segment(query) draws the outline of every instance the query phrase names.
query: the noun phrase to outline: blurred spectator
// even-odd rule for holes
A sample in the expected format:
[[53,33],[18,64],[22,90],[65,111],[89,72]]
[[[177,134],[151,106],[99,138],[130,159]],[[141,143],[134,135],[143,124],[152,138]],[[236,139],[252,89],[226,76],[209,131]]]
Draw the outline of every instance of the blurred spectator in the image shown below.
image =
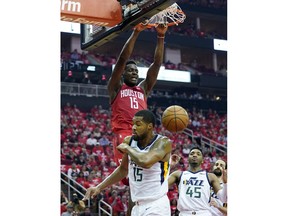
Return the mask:
[[115,190],[114,189],[111,193],[111,195],[108,199],[108,203],[112,206],[113,212],[113,216],[117,216],[119,215],[118,213],[122,211],[124,211],[123,204],[122,204],[120,196],[119,196],[117,191]]
[[86,143],[88,138],[87,137],[83,131],[80,135],[79,137],[78,135],[78,142],[84,144],[88,144]]
[[189,147],[187,143],[185,143],[181,146],[183,146],[182,149],[182,153],[183,157],[188,157],[188,156],[190,152],[190,145]]
[[69,153],[66,155],[66,159],[74,161],[74,160],[77,156],[75,152],[74,153],[73,149],[69,148]]
[[123,206],[122,211],[120,213],[121,216],[123,215],[124,216],[126,215],[128,208],[128,197],[126,195],[122,195],[121,202]]
[[89,207],[85,207],[85,208],[84,212],[80,213],[79,216],[96,216],[96,214],[95,213],[91,213],[91,211]]
[[104,153],[104,149],[102,145],[101,147],[99,143],[97,143],[96,146],[93,147],[92,152],[93,155],[102,155],[100,154]]
[[73,193],[72,199],[73,200],[69,201],[68,206],[70,205],[73,206],[73,210],[78,213],[82,212],[83,210],[84,212],[85,206],[84,200],[83,202],[80,198],[79,200],[77,193]]
[[61,189],[61,195],[60,199],[61,207],[61,214],[66,211],[67,211],[66,205],[68,204],[68,199],[63,191]]
[[83,185],[85,188],[94,187],[98,184],[93,181],[93,176],[91,173],[87,178],[87,179],[84,183]]
[[100,84],[105,85],[107,84],[107,78],[105,74],[103,74],[102,73],[101,78]]
[[199,122],[197,117],[194,117],[193,122],[192,120],[192,125],[195,127],[200,127],[201,126],[200,122]]
[[73,144],[73,145],[72,149],[74,153],[78,156],[80,155],[82,151],[82,147],[80,146],[79,145],[77,141]]
[[101,138],[100,137],[99,141],[100,147],[101,145],[104,149],[111,143],[107,137],[106,133],[105,135],[104,133]]
[[73,215],[73,205],[69,204],[66,206],[66,211],[61,214],[61,216],[73,216],[76,214]]
[[86,180],[86,179],[83,172],[81,170],[76,179],[77,183],[78,183],[83,186]]
[[71,167],[68,169],[67,173],[68,177],[74,179],[72,180],[76,180],[76,177],[77,179],[79,172],[80,174],[80,169],[78,168],[77,167],[75,162],[73,162]]
[[93,133],[88,136],[89,137],[86,141],[86,145],[93,146],[95,146],[97,143],[97,139],[96,139],[94,134]]
[[90,173],[89,169],[87,168],[86,164],[84,164],[81,169],[81,173],[82,171],[84,175],[84,177],[88,177]]
[[[74,83],[76,81],[73,76],[73,74],[71,70],[69,70],[67,75],[64,79],[63,82]],[[74,90],[72,86],[66,86],[65,89],[66,92],[73,93]]]
[[63,159],[66,159],[66,155],[69,155],[69,151],[68,144],[69,143],[65,142],[64,141],[63,146],[61,149],[61,153],[65,158]]
[[80,52],[79,54],[77,49],[73,49],[75,50],[72,52],[70,57],[72,61],[76,62],[77,61],[81,59],[81,57]]
[[74,160],[77,165],[84,165],[86,162],[86,160],[83,154],[78,155],[75,159],[76,160]]
[[67,205],[68,203],[68,199],[63,191],[61,189],[61,205]]
[[[94,133],[93,131],[94,136],[96,139],[100,139],[102,137],[102,133],[101,133],[99,128],[97,128],[99,127],[95,128]],[[98,110],[98,112],[99,112],[99,111]]]
[[83,50],[80,57],[80,58],[83,63],[86,64],[90,64],[89,59],[88,61],[87,56],[85,52]]
[[91,84],[91,81],[89,77],[89,74],[85,71],[84,73],[83,71],[83,76],[82,83],[87,84]]
[[71,70],[69,70],[67,75],[64,79],[64,82],[75,82],[75,80],[73,76],[73,74]]

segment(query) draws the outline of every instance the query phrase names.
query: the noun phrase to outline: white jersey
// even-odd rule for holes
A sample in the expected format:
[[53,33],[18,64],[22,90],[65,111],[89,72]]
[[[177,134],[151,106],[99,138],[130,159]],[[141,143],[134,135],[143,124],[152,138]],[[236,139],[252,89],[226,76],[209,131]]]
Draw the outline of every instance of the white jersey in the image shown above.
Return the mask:
[[[168,178],[170,170],[170,161],[166,162],[162,162],[160,161],[156,163],[148,169],[139,166],[133,161],[132,161],[130,156],[128,156],[129,162],[129,175],[128,173],[129,179],[129,183],[131,194],[131,198],[133,202],[140,201],[145,201],[154,200],[158,199],[167,194],[168,190]],[[143,149],[140,149],[137,144],[138,142],[132,139],[131,138],[130,146],[134,149],[140,152],[148,152],[158,139],[162,138],[164,136],[157,134],[150,144]]]
[[205,170],[201,170],[196,172],[195,173],[190,171],[183,171],[180,177],[180,180],[178,185],[179,197],[177,207],[180,212],[199,211],[205,211],[209,212],[210,208],[210,203],[209,205],[211,195],[210,190],[211,187],[210,182],[208,178],[208,174]]
[[[213,199],[218,205],[223,206],[223,202],[219,199],[215,193],[214,192],[212,187],[211,189],[211,199]],[[210,210],[213,216],[224,216],[224,214],[219,210],[213,206],[209,207],[211,208]],[[223,187],[223,183],[220,183],[220,186]]]

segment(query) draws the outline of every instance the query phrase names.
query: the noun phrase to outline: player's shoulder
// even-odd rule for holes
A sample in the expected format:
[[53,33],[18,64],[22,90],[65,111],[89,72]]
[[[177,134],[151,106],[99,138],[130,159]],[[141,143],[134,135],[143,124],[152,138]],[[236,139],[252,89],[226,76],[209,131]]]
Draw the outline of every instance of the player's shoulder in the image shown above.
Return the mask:
[[158,134],[158,139],[161,140],[167,141],[171,141],[172,140],[168,137],[164,135]]
[[165,145],[170,144],[168,145],[172,144],[172,140],[166,136],[158,134],[158,140],[157,138],[156,143],[163,144],[167,144]]
[[214,174],[215,173],[210,172],[207,172],[207,173],[209,180],[213,180],[214,179],[218,177]]
[[125,143],[129,144],[131,140],[132,136],[133,135],[128,135],[130,136],[126,136],[123,141],[123,143]]

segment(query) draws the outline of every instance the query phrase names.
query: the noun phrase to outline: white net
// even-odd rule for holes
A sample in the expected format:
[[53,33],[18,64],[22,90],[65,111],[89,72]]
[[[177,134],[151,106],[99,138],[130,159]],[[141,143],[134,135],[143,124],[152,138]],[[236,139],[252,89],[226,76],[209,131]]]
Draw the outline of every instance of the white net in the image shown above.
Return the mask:
[[147,24],[151,26],[156,26],[159,24],[166,24],[169,26],[174,25],[178,25],[179,23],[183,23],[186,17],[186,15],[185,14],[177,3],[175,3],[163,10],[153,16],[148,20],[145,22],[143,22],[143,24]]

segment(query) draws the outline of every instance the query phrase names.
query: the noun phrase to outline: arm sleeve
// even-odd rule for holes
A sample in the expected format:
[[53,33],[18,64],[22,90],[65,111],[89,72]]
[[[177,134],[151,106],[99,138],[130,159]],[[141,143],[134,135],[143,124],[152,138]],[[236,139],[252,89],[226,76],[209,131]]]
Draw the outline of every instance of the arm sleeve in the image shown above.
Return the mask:
[[224,187],[217,192],[217,197],[224,203],[228,202],[227,201],[227,184],[225,183],[224,182],[223,186]]

